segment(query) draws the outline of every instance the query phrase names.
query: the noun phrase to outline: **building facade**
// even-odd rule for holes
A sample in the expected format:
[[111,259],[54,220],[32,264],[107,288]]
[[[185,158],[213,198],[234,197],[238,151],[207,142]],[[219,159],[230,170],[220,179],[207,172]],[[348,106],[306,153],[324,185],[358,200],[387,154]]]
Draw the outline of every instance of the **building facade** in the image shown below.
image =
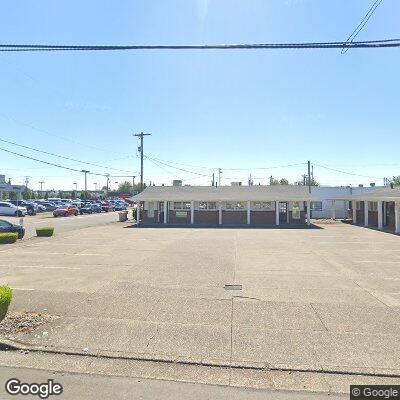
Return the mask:
[[[315,186],[311,188],[311,194],[318,200],[311,202],[311,217],[317,219],[322,219],[331,218],[333,204],[334,204],[336,218],[341,219],[347,219],[348,211],[349,206],[348,201],[339,199],[332,203],[332,198],[337,198],[370,193],[378,189],[377,187],[357,187],[335,186]],[[383,187],[378,188],[382,189]]]
[[138,224],[144,226],[177,225],[218,226],[289,226],[310,224],[310,201],[315,200],[304,186],[281,185],[283,186],[222,186],[218,187],[210,186],[151,186],[132,198],[138,205]]
[[[352,220],[353,223],[367,227],[375,227],[381,230],[385,230],[397,233],[400,233],[400,189],[396,188],[390,188],[386,187],[373,190],[367,193],[358,194],[354,194],[350,196],[341,196],[331,200],[333,204],[337,201],[346,201],[348,204],[348,213],[347,218]],[[332,218],[337,218],[333,213]]]

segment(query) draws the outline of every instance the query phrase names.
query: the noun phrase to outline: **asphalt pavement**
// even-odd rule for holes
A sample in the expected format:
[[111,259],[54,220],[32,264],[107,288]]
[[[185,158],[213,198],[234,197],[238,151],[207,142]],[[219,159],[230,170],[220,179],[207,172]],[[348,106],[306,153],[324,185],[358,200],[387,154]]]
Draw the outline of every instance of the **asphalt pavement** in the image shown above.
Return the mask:
[[[100,226],[113,221],[118,221],[118,212],[101,213],[64,217],[53,217],[52,212],[46,212],[44,213],[39,213],[34,216],[27,216],[23,218],[23,225],[26,231],[24,239],[28,239],[37,235],[36,234],[35,229],[38,227],[51,226],[55,228],[55,233],[64,233],[88,227]],[[0,216],[0,218],[16,224],[20,224],[20,217]]]

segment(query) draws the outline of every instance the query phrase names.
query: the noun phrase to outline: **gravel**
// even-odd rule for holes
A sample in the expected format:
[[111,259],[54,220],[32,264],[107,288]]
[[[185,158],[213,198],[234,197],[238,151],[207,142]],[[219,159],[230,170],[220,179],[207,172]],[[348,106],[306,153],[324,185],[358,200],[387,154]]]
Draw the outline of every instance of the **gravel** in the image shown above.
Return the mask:
[[0,322],[0,335],[6,336],[7,335],[14,334],[22,332],[30,332],[35,330],[40,326],[49,322],[53,320],[58,317],[47,314],[36,313],[22,312],[9,312],[5,318],[5,319]]

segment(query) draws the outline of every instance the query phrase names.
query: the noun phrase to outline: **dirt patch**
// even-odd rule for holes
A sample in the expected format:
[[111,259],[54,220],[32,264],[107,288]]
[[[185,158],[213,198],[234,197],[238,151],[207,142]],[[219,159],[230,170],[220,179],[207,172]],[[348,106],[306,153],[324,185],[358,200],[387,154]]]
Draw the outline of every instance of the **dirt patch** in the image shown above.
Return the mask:
[[25,333],[33,331],[42,325],[52,321],[58,317],[51,315],[38,313],[18,312],[9,312],[4,320],[0,321],[0,335],[7,336],[7,335],[25,332]]

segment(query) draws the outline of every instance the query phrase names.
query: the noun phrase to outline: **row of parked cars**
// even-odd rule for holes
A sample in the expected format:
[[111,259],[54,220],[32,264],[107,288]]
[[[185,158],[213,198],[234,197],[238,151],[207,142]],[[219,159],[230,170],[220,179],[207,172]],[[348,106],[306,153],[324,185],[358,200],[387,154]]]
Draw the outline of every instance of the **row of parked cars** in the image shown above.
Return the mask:
[[0,201],[0,215],[14,216],[21,217],[27,215],[35,215],[39,212],[52,211],[54,216],[62,216],[84,214],[90,214],[98,212],[120,211],[126,209],[128,205],[123,199],[114,199],[106,201],[94,200],[89,200],[85,201],[78,199],[74,200],[68,199],[63,199],[53,198],[55,199],[41,200],[18,200]]
[[82,214],[89,214],[105,212],[117,211],[126,210],[129,205],[122,200],[119,199],[115,200],[102,201],[100,200],[82,201],[71,201],[70,203],[66,202],[58,206],[53,212],[54,217],[62,216],[66,216]]

